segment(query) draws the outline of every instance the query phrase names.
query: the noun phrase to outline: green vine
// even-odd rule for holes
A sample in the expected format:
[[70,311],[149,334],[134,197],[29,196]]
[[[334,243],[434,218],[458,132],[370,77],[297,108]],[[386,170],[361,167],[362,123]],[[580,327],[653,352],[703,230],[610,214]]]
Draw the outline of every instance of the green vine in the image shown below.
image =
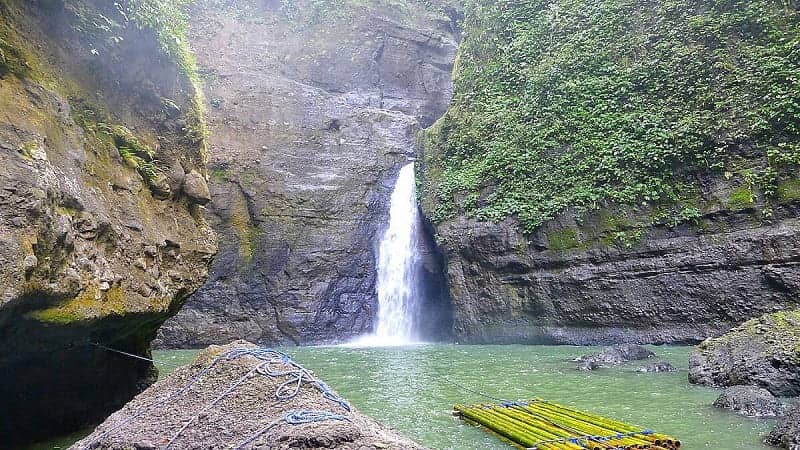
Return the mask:
[[484,221],[516,217],[529,233],[566,209],[593,210],[605,204],[642,205],[675,204],[669,220],[674,223],[699,217],[699,209],[682,198],[681,185],[696,182],[696,174],[720,174],[740,155],[758,161],[749,181],[768,199],[778,196],[778,187],[800,163],[800,11],[788,2],[772,0],[654,0],[609,0],[598,2],[567,0],[469,0],[467,6],[466,33],[457,64],[454,99],[451,108],[427,136],[426,161],[429,185],[425,187],[435,221],[463,212]]

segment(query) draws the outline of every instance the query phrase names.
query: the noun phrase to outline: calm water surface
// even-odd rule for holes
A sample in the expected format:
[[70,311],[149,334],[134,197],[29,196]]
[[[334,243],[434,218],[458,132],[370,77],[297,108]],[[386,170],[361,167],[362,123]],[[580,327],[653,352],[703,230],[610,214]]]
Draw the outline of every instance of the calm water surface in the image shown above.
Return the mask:
[[[405,348],[383,348],[310,347],[284,349],[296,360],[313,371],[363,412],[386,424],[390,424],[403,434],[433,449],[471,450],[511,448],[476,428],[464,424],[451,415],[452,404],[486,402],[484,397],[467,391],[456,384],[497,397],[516,400],[538,396],[651,428],[681,438],[685,449],[748,450],[770,449],[759,442],[773,425],[774,421],[748,419],[714,409],[710,405],[719,394],[718,390],[688,385],[686,373],[689,347],[651,347],[662,358],[682,370],[671,374],[645,374],[632,371],[641,363],[634,362],[624,366],[587,373],[577,371],[567,360],[593,350],[585,347],[555,346],[482,346],[424,345]],[[180,350],[153,352],[163,374],[191,360],[197,351]],[[81,436],[75,436],[56,445],[67,445]],[[38,450],[55,448],[50,444],[34,447]]]

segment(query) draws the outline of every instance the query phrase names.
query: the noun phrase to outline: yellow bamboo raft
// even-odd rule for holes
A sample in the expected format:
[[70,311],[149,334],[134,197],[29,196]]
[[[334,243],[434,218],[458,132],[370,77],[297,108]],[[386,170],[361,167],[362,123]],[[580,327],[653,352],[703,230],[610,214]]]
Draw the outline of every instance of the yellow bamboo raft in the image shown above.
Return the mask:
[[681,443],[678,439],[639,427],[627,424],[558,404],[539,399],[524,402],[515,402],[503,401],[498,404],[454,405],[455,413],[466,421],[478,424],[523,449],[550,450],[596,450],[625,449],[677,450],[681,448]]

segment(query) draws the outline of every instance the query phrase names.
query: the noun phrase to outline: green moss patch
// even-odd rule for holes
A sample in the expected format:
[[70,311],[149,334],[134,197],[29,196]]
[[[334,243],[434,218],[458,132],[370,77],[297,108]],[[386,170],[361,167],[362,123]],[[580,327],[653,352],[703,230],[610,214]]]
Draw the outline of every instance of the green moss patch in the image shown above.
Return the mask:
[[704,341],[697,347],[701,350],[712,350],[722,345],[741,343],[763,343],[769,345],[772,351],[787,356],[791,359],[800,363],[800,310],[788,310],[768,314],[752,319],[733,329],[727,333],[717,338],[710,338]]
[[800,200],[800,179],[787,179],[779,182],[777,189],[778,197],[780,200],[785,201]]
[[[125,291],[121,287],[116,286],[104,292],[100,290],[98,286],[94,285],[87,288],[77,296],[62,303],[39,310],[31,311],[25,315],[40,322],[59,324],[66,324],[81,321],[90,320],[115,315],[123,315],[133,312],[139,312],[141,305],[132,304],[126,297]],[[170,305],[170,299],[162,297],[148,299],[147,307],[159,311],[167,311]]]
[[0,36],[0,77],[4,77],[9,74],[13,75],[19,78],[27,78],[31,73],[31,68],[27,62],[25,56],[18,48],[13,46],[7,41]]
[[727,204],[728,208],[735,210],[751,207],[755,202],[755,193],[749,188],[744,186],[738,188],[733,191],[728,199]]
[[566,250],[580,248],[582,244],[578,236],[578,231],[573,228],[566,228],[566,229],[550,232],[546,236],[548,242],[548,246],[551,250],[560,251],[564,251]]

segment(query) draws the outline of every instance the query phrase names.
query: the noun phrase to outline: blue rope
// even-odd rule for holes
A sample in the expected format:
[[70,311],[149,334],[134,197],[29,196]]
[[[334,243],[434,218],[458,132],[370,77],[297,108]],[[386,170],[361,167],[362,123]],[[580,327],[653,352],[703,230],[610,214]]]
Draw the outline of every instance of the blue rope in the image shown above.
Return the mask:
[[[351,410],[348,402],[332,392],[330,388],[322,381],[314,377],[312,373],[294,361],[286,354],[276,350],[260,347],[246,349],[242,348],[234,349],[219,355],[207,366],[181,388],[165,398],[144,407],[129,417],[110,428],[88,443],[83,449],[88,449],[100,440],[136,419],[152,409],[162,406],[183,395],[198,382],[221,361],[231,361],[248,355],[261,361],[258,365],[232,384],[219,396],[209,403],[177,432],[169,442],[166,449],[170,447],[186,428],[197,419],[202,412],[215,405],[235,390],[240,385],[257,374],[272,377],[281,377],[286,376],[290,378],[280,385],[275,392],[275,397],[280,401],[287,401],[296,397],[304,384],[313,384],[322,394],[323,398],[335,403],[347,411]],[[290,367],[282,370],[272,368],[276,364],[282,364]]]
[[309,423],[333,420],[338,421],[352,421],[344,416],[325,411],[303,410],[298,411],[291,411],[280,418],[272,422],[265,427],[261,429],[235,447],[236,450],[240,450],[257,439],[269,430],[282,422],[295,426]]
[[551,443],[563,443],[568,442],[583,446],[585,449],[586,446],[583,442],[593,441],[602,443],[611,440],[620,439],[626,437],[631,437],[641,435],[650,435],[655,434],[653,430],[646,429],[641,431],[633,432],[619,433],[608,436],[586,435],[573,437],[539,441],[533,444],[532,448],[538,448],[538,446]]

